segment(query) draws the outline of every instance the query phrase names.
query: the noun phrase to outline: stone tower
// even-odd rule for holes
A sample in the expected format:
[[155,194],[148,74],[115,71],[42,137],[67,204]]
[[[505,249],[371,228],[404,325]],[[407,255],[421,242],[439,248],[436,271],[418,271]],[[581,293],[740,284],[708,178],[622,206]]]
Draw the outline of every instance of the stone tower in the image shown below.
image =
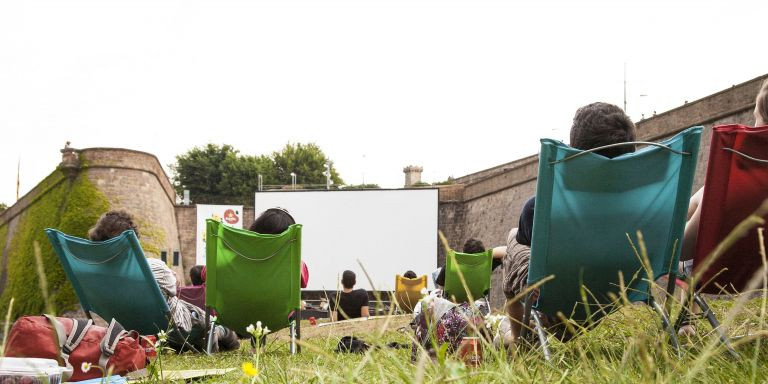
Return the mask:
[[421,182],[421,175],[423,168],[419,166],[406,166],[403,170],[405,177],[405,182],[404,186],[409,187]]

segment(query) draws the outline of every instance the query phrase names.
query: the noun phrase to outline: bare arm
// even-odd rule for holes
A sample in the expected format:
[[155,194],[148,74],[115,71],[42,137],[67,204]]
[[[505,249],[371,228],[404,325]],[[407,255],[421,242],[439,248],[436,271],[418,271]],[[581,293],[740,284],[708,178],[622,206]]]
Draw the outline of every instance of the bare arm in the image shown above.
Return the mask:
[[361,317],[369,317],[369,306],[367,305],[365,305],[361,307]]
[[683,237],[682,249],[680,259],[682,261],[689,260],[694,257],[695,245],[696,245],[701,213],[701,203],[703,195],[703,187],[693,195],[689,202],[688,215]]
[[499,247],[494,247],[493,250],[492,257],[495,259],[503,259],[506,254],[507,250],[507,246],[497,246]]

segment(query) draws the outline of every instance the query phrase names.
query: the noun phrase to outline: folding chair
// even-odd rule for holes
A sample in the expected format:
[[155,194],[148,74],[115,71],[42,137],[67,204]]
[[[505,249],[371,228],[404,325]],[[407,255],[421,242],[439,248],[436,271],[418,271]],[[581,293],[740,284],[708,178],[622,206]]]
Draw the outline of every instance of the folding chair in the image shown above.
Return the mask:
[[[489,292],[491,283],[492,261],[492,249],[488,249],[487,251],[475,254],[469,254],[457,252],[453,250],[448,251],[446,256],[444,297],[458,303],[475,300],[485,296]],[[462,275],[466,286],[462,282],[460,275]]]
[[[651,282],[676,270],[699,146],[701,127],[692,127],[661,143],[638,142],[614,144],[584,151],[572,148],[558,141],[542,138],[540,156],[528,284],[532,285],[550,276],[554,277],[529,294],[525,301],[522,335],[527,336],[527,326],[532,316],[546,359],[550,358],[547,338],[539,313],[555,317],[560,313],[578,323],[590,326],[617,306],[623,279],[629,301],[648,303],[658,313],[674,347],[678,348],[677,337],[665,309],[655,302],[650,292]],[[593,152],[610,147],[646,144],[647,147],[610,159]],[[645,267],[629,240],[639,230],[643,235],[648,261]]]
[[[681,287],[689,291],[684,306],[685,310],[676,321],[677,328],[694,318],[705,317],[715,329],[723,342],[728,343],[727,338],[706,302],[699,292],[717,294],[742,292],[755,273],[763,269],[760,253],[760,241],[756,231],[750,231],[734,243],[709,264],[708,259],[715,249],[742,220],[755,212],[768,197],[768,126],[754,128],[741,125],[722,125],[713,127],[708,165],[701,208],[701,215],[693,262],[694,273],[701,275],[693,288],[677,281]],[[702,309],[699,315],[691,314],[688,308],[692,300]],[[762,246],[768,247],[764,238]]]
[[[722,125],[713,128],[707,172],[701,209],[701,216],[693,262],[694,270],[698,271],[698,266],[704,265],[706,259],[723,239],[745,218],[756,211],[762,202],[768,198],[768,126],[754,128],[741,125]],[[760,242],[756,232],[751,231],[746,236],[738,240],[731,246],[703,272],[700,282],[704,283],[697,288],[702,292],[716,294],[741,292],[755,272],[763,268],[760,253]]]
[[407,278],[398,274],[396,276],[394,298],[395,303],[400,310],[404,313],[412,313],[415,306],[418,303],[422,296],[421,291],[427,287],[427,276],[423,275],[417,278]]
[[[300,352],[296,340],[300,338],[300,303],[301,299],[300,282],[301,260],[301,225],[294,224],[281,234],[276,235],[256,233],[223,225],[217,221],[209,219],[206,223],[206,306],[209,310],[215,310],[217,314],[217,322],[233,330],[240,335],[247,335],[246,327],[259,321],[274,332],[290,326],[290,353]],[[211,325],[207,348],[212,348],[213,325]]]
[[45,231],[75,291],[88,318],[92,320],[92,312],[106,320],[114,318],[126,329],[138,331],[142,335],[156,334],[169,329],[169,308],[151,271],[139,242],[134,232],[129,229],[118,236],[102,242],[94,242],[65,234],[57,230],[48,228]]

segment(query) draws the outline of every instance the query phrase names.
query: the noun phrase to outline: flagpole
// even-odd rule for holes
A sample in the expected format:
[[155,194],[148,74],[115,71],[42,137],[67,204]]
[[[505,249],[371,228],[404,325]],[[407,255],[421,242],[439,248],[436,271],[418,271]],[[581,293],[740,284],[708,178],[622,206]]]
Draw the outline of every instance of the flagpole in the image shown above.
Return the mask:
[[17,163],[17,180],[16,197],[16,201],[20,200],[19,199],[20,183],[20,156]]

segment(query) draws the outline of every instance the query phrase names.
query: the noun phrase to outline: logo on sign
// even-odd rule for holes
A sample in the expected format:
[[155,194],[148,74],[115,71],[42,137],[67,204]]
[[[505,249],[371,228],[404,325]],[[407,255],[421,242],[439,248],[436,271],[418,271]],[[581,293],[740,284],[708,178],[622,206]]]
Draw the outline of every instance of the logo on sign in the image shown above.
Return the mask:
[[238,223],[239,221],[239,217],[237,213],[233,210],[231,209],[227,209],[224,213],[224,221],[228,224],[232,225]]

